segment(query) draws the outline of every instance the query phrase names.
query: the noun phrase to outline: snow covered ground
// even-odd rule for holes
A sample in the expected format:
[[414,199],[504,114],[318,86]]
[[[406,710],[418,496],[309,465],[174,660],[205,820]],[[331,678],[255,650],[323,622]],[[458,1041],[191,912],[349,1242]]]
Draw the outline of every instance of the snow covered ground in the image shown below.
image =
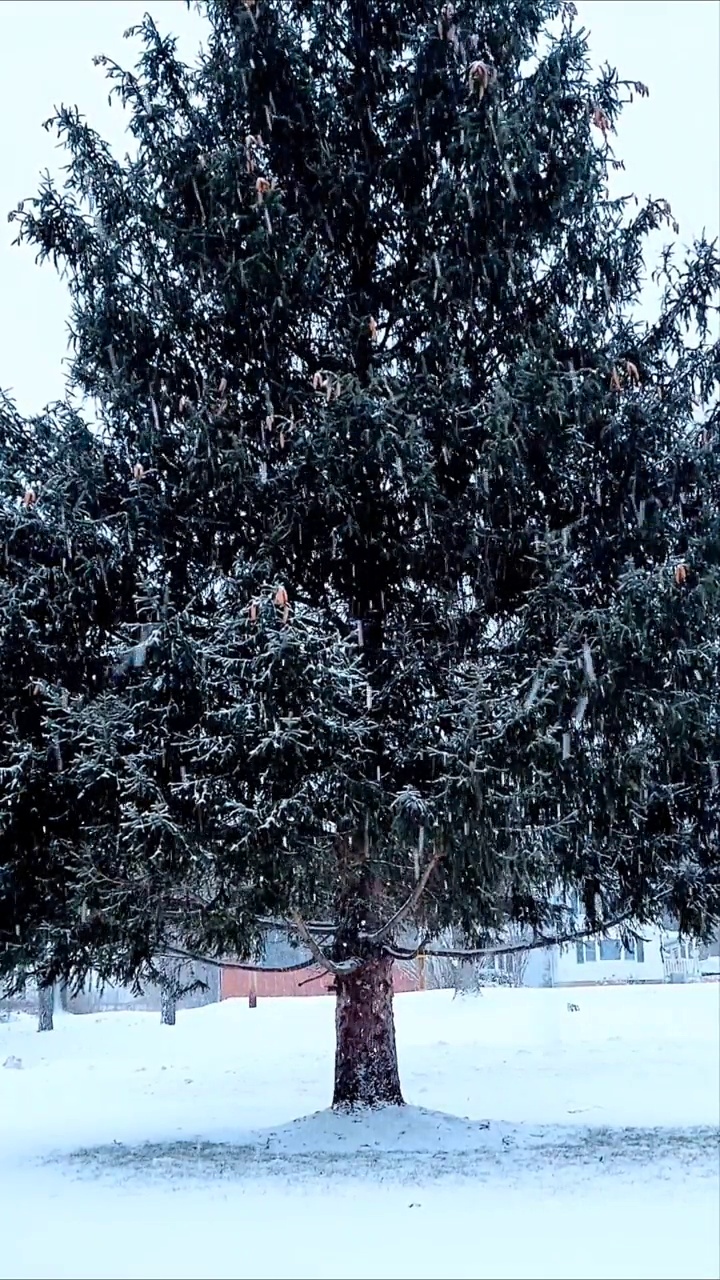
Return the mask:
[[156,1014],[60,1015],[53,1033],[38,1035],[31,1017],[0,1023],[0,1278],[220,1278],[368,1280],[573,1277],[577,1280],[718,1280],[720,1266],[720,985],[493,991],[456,1000],[444,992],[400,996],[395,1003],[406,1108],[355,1121],[327,1113],[333,1065],[333,1004],[330,998],[261,1001],[254,1011],[238,1000],[180,1014],[175,1028],[162,1028]]

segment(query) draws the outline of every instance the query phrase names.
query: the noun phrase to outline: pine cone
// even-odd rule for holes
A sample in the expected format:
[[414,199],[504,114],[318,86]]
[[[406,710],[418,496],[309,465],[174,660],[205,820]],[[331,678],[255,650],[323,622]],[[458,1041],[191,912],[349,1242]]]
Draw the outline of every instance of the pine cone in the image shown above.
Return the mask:
[[603,134],[605,139],[611,127],[609,118],[603,109],[599,106],[595,106],[592,111],[592,122]]
[[497,73],[495,69],[492,65],[481,60],[474,60],[469,67],[469,78],[470,88],[476,87],[478,92],[478,96],[481,100],[487,88],[494,83],[497,78]]

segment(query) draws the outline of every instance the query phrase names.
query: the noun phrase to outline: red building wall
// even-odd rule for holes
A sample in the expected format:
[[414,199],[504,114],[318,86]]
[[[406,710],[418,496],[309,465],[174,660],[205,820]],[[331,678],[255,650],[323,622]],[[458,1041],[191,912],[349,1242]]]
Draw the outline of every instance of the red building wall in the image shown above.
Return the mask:
[[[328,995],[332,982],[331,976],[324,971],[315,968],[286,972],[269,972],[261,970],[248,970],[225,966],[220,972],[220,999],[246,998],[253,992],[260,998],[275,997]],[[421,990],[422,982],[418,966],[413,963],[396,962],[393,971],[393,987],[395,993]]]

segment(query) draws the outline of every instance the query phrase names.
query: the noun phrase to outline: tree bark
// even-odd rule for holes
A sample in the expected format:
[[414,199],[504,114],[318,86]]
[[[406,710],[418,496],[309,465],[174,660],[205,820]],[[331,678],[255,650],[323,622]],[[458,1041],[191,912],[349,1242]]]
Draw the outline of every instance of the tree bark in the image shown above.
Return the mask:
[[174,1026],[176,1021],[176,999],[174,993],[166,984],[161,984],[161,1025]]
[[335,1079],[334,1086],[333,1109],[341,1110],[404,1105],[399,1077],[393,1009],[392,958],[383,956],[372,960],[355,973],[337,978]]
[[54,991],[54,986],[38,986],[38,1032],[53,1031]]
[[177,1001],[180,984],[180,976],[181,966],[180,962],[166,961],[160,965],[160,978],[159,982],[161,1007],[161,1025],[174,1026],[176,1022]]

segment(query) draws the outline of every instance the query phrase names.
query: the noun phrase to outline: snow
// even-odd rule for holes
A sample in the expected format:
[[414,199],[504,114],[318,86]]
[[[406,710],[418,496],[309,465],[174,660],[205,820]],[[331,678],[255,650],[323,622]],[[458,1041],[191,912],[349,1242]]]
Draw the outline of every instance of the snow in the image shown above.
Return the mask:
[[57,1015],[55,1032],[38,1034],[32,1017],[16,1016],[0,1024],[0,1277],[256,1278],[261,1280],[495,1277],[622,1280],[716,1280],[720,1273],[720,985],[712,984],[537,990],[492,990],[455,1000],[443,991],[396,998],[400,1064],[408,1106],[357,1117],[331,1114],[334,1009],[331,998],[261,1000],[253,1011],[239,1000],[179,1013],[176,1027],[161,1027],[158,1014]]

